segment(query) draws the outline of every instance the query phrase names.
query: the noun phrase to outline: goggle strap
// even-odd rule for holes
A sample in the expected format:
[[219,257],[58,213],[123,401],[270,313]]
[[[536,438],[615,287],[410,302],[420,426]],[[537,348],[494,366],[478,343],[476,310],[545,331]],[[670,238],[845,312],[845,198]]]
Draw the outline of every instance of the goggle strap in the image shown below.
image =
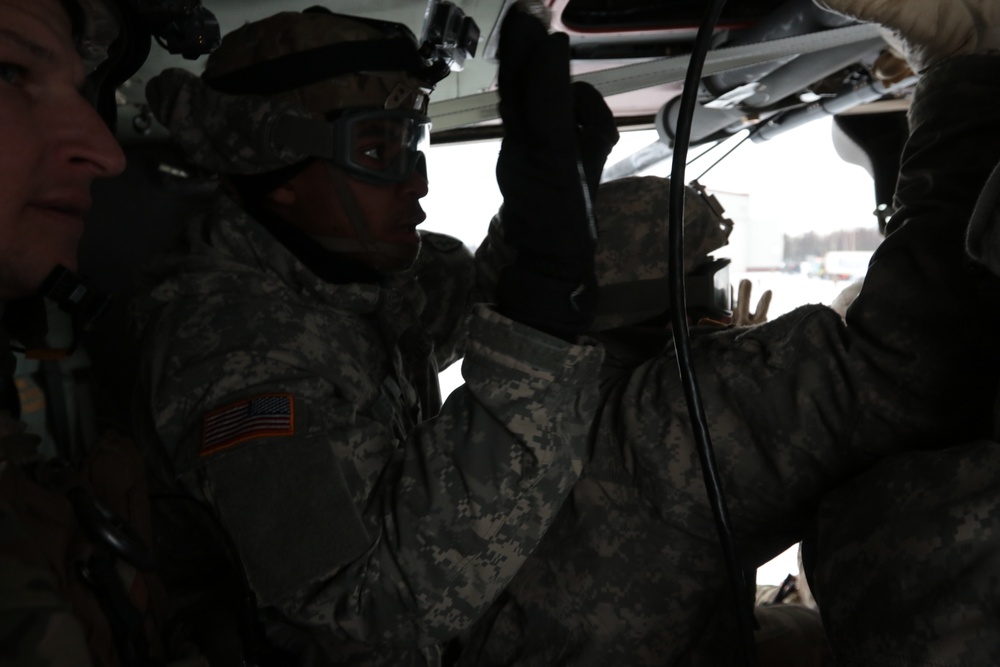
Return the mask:
[[647,312],[664,312],[670,308],[670,301],[667,278],[658,278],[639,281],[598,286],[598,291],[595,317],[601,317],[624,314]]
[[359,207],[356,199],[348,186],[347,178],[343,171],[327,163],[327,171],[340,201],[344,208],[348,218],[357,235],[358,240],[366,252],[376,258],[380,256],[377,243]]
[[[598,288],[597,302],[595,318],[642,312],[658,313],[665,312],[670,308],[669,281],[668,277],[663,277],[616,284],[603,285]],[[688,308],[710,308],[726,311],[731,311],[731,304],[728,290],[721,291],[716,287],[714,273],[709,275],[688,275],[685,279],[685,293]]]

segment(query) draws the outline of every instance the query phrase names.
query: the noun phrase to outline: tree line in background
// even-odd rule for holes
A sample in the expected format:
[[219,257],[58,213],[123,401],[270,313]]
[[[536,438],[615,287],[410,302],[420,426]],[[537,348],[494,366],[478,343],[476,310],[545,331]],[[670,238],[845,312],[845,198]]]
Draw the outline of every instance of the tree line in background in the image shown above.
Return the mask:
[[785,263],[794,262],[802,262],[812,257],[822,256],[831,251],[848,251],[875,250],[884,238],[881,232],[875,228],[855,228],[857,229],[841,230],[828,234],[819,234],[812,232],[793,237],[788,235],[784,235],[784,259]]

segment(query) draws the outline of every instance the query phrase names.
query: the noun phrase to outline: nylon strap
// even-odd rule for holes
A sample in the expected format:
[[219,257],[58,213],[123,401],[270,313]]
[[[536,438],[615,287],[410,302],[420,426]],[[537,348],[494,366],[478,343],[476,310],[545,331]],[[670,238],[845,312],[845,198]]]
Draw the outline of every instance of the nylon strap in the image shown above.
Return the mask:
[[414,71],[420,63],[416,47],[409,40],[398,38],[389,39],[342,42],[300,52],[290,53],[274,59],[261,62],[205,81],[212,88],[220,92],[232,94],[272,95],[299,88],[309,84],[347,74],[382,71]]
[[[348,186],[347,176],[339,169],[327,164],[327,170],[338,196],[357,235],[357,240],[311,236],[325,247],[335,252],[345,252],[360,251],[365,253],[380,264],[382,259],[399,259],[409,257],[413,248],[397,248],[395,244],[377,241],[364,216],[355,197]],[[384,271],[389,267],[375,266],[377,270]]]
[[618,284],[599,286],[595,317],[604,317],[632,313],[640,313],[656,310],[664,313],[670,306],[667,278],[657,278]]
[[[716,49],[708,53],[703,72],[705,76],[775,60],[862,42],[881,37],[878,26],[871,24],[861,24],[752,44]],[[630,92],[669,83],[681,82],[685,78],[689,56],[667,57],[574,76],[572,80],[590,83],[604,96]],[[428,114],[432,118],[434,131],[439,131],[499,119],[498,94],[493,91],[429,104]]]
[[371,231],[356,199],[349,188],[345,174],[339,169],[327,163],[327,172],[349,220],[357,235],[358,240],[365,251],[375,257],[379,256],[375,238]]
[[[663,312],[670,308],[669,278],[665,276],[660,278],[656,278],[599,286],[595,317],[602,317],[654,311]],[[714,275],[694,275],[688,274],[685,278],[687,307],[691,309],[704,307],[723,308],[714,298],[715,288]]]

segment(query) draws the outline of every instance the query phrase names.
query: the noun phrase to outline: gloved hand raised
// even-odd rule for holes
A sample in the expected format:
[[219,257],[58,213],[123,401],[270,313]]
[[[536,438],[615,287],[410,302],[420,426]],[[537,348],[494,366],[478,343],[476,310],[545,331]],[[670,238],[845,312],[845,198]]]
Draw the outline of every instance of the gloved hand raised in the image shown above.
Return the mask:
[[772,296],[771,290],[766,290],[761,296],[754,311],[750,312],[750,303],[752,291],[752,282],[746,279],[742,279],[739,284],[736,305],[732,312],[732,318],[731,323],[735,326],[753,326],[767,322],[767,315]]
[[[561,335],[584,331],[592,319],[596,295],[593,261],[596,228],[592,215],[589,182],[596,188],[606,156],[618,138],[613,117],[597,91],[582,84],[571,86],[569,75],[569,44],[566,34],[549,34],[543,23],[514,6],[503,21],[498,49],[500,112],[504,125],[504,137],[497,165],[497,181],[504,198],[501,216],[505,238],[516,250],[518,261],[502,270],[497,286],[497,301],[501,312],[521,322]],[[575,108],[574,97],[582,104]]]

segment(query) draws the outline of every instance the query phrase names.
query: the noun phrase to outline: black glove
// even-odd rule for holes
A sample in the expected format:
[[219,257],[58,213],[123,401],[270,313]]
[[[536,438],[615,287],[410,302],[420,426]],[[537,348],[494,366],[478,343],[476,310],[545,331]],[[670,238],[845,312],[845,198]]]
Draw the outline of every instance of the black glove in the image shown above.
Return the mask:
[[[513,319],[559,335],[571,335],[585,330],[592,320],[596,298],[593,257],[596,234],[586,184],[593,179],[595,187],[608,152],[617,138],[613,119],[596,90],[585,85],[581,109],[574,109],[574,97],[569,75],[569,41],[564,33],[549,34],[543,24],[514,6],[503,21],[498,49],[500,108],[505,133],[497,165],[497,181],[505,200],[501,213],[505,238],[517,251],[517,262],[503,269],[496,288],[499,310]],[[609,141],[608,120],[615,138]]]

